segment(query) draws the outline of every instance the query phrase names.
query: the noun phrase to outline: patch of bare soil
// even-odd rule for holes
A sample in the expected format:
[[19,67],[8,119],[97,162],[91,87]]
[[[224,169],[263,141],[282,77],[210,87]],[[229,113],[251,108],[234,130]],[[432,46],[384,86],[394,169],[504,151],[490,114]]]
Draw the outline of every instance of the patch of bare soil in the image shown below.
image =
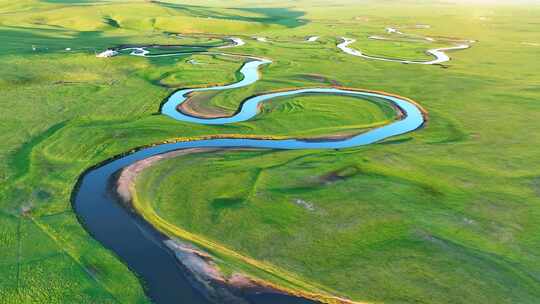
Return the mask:
[[254,279],[239,273],[233,273],[230,277],[225,277],[214,262],[212,257],[205,252],[188,243],[183,242],[179,240],[166,240],[165,245],[172,250],[185,269],[193,286],[199,290],[213,303],[238,304],[248,304],[242,296],[265,293],[270,294],[282,294],[314,300],[322,303],[351,304],[359,303],[351,301],[347,299],[288,290],[262,280]]

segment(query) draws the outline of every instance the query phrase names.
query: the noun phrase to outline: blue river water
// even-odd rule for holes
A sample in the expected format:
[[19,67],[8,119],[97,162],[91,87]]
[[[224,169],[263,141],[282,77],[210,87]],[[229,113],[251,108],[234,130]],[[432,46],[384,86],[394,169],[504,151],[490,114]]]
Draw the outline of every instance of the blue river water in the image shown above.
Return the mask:
[[[274,140],[229,138],[200,140],[163,144],[140,149],[135,152],[112,159],[88,170],[81,176],[73,193],[72,200],[73,206],[81,223],[90,234],[104,246],[116,254],[141,280],[148,297],[155,303],[168,303],[205,304],[209,303],[200,291],[194,289],[181,265],[174,255],[163,243],[167,238],[136,214],[123,206],[111,189],[117,173],[123,168],[148,157],[180,149],[221,147],[227,148],[300,149],[339,149],[371,144],[387,138],[416,130],[424,123],[424,118],[419,108],[407,100],[382,94],[334,88],[320,88],[296,89],[259,95],[245,100],[236,115],[230,117],[206,119],[185,115],[177,110],[178,105],[185,101],[188,95],[201,91],[233,89],[249,85],[260,79],[259,67],[271,62],[266,59],[252,58],[241,67],[242,79],[235,83],[223,86],[180,90],[170,96],[161,109],[163,115],[179,120],[202,124],[225,124],[245,121],[257,115],[260,103],[279,97],[307,94],[339,94],[382,98],[399,108],[403,114],[402,118],[387,125],[345,139],[309,141],[298,139]],[[284,304],[301,304],[314,302],[290,296],[275,294],[258,294],[246,296],[246,302],[257,304],[269,303]]]

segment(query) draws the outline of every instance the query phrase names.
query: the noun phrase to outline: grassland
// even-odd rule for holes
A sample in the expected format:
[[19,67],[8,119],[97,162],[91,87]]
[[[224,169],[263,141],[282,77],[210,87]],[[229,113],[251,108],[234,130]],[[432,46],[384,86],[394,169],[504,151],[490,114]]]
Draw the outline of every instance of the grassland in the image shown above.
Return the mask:
[[[365,301],[393,303],[535,303],[540,296],[540,197],[539,112],[538,6],[428,4],[403,1],[401,5],[372,2],[363,6],[352,1],[339,3],[283,1],[246,6],[245,2],[203,1],[197,6],[146,2],[32,1],[0,1],[0,56],[4,63],[0,73],[2,112],[0,141],[0,296],[5,303],[147,303],[140,282],[126,267],[85,232],[71,209],[70,194],[76,179],[87,167],[136,147],[173,138],[225,134],[316,136],[361,129],[389,118],[386,108],[348,98],[310,96],[272,102],[256,120],[228,126],[201,126],[176,122],[156,114],[160,102],[176,88],[233,81],[241,63],[220,57],[194,56],[199,65],[188,64],[189,57],[149,59],[123,56],[106,60],[95,58],[94,52],[122,44],[206,44],[208,37],[180,39],[168,33],[231,35],[243,37],[248,43],[234,52],[270,57],[274,63],[262,69],[262,80],[252,86],[214,95],[208,105],[234,112],[240,101],[253,94],[281,88],[338,84],[353,87],[382,90],[414,98],[430,111],[430,121],[424,129],[377,145],[340,151],[234,152],[195,155],[166,161],[147,172],[138,183],[140,198],[173,224],[249,256],[266,261],[322,288]],[[356,38],[367,54],[416,58],[425,44],[408,44],[397,53],[394,42],[368,41],[367,36],[381,33],[387,25],[410,25],[431,24],[430,29],[408,29],[410,33],[480,40],[472,49],[453,53],[449,69],[369,61],[342,53],[334,47],[338,36]],[[315,44],[302,42],[308,34],[322,36]],[[268,44],[250,38],[253,34],[269,37]],[[314,211],[304,208],[300,201],[312,203]],[[199,191],[203,179],[210,191]],[[194,175],[188,182],[184,174]]]

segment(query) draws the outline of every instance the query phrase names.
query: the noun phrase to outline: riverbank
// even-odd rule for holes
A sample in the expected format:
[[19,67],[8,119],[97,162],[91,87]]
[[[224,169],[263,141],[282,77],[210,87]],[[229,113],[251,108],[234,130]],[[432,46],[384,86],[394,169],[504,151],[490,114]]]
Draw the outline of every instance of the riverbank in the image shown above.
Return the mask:
[[[281,286],[271,282],[251,277],[241,273],[233,273],[227,277],[219,268],[216,258],[207,252],[195,247],[189,243],[172,239],[178,237],[186,240],[213,252],[222,254],[241,261],[279,278],[282,277],[284,281],[295,285],[307,287],[312,284],[302,282],[295,278],[291,277],[274,266],[241,255],[223,246],[199,236],[194,235],[170,224],[161,218],[153,211],[143,207],[137,200],[137,194],[134,189],[138,176],[145,170],[163,160],[180,157],[195,153],[202,153],[215,152],[220,150],[195,148],[195,149],[178,150],[150,157],[134,163],[122,169],[115,183],[115,192],[125,205],[133,209],[146,220],[154,224],[157,229],[166,234],[171,238],[164,241],[167,247],[174,252],[179,261],[183,266],[194,287],[200,291],[211,301],[215,303],[245,303],[241,296],[247,296],[251,294],[270,293],[284,294],[295,297],[299,297],[327,304],[359,304],[364,303],[325,294],[289,287]],[[223,256],[218,260],[222,261]]]
[[[537,9],[534,5],[460,4],[410,3],[404,8],[378,1],[315,7],[305,0],[294,4],[306,22],[300,27],[273,28],[252,23],[249,28],[226,20],[200,18],[182,19],[186,10],[166,8],[155,2],[125,3],[96,2],[85,6],[42,0],[38,6],[14,0],[3,9],[0,54],[5,63],[0,71],[1,101],[4,106],[0,154],[0,256],[0,296],[5,303],[179,303],[208,303],[175,269],[181,266],[171,252],[131,213],[122,218],[123,209],[94,187],[76,202],[74,185],[81,176],[88,169],[113,157],[149,144],[227,134],[237,138],[259,135],[307,137],[327,134],[325,129],[342,123],[354,128],[352,101],[335,107],[312,106],[300,111],[307,102],[280,105],[271,116],[225,126],[205,126],[175,121],[155,113],[172,88],[232,81],[240,63],[207,56],[193,56],[202,65],[187,64],[188,58],[170,56],[151,59],[123,55],[104,60],[95,57],[95,53],[115,45],[207,44],[207,40],[186,38],[194,31],[214,32],[225,38],[237,33],[248,42],[241,52],[273,57],[275,63],[263,69],[263,79],[253,86],[216,96],[212,102],[234,113],[238,102],[254,94],[283,87],[328,85],[333,82],[352,87],[376,88],[416,99],[431,112],[427,127],[371,146],[334,150],[302,150],[267,153],[244,152],[191,156],[165,160],[144,172],[149,176],[138,185],[148,199],[164,209],[159,213],[183,228],[216,239],[234,249],[336,288],[353,299],[376,303],[417,302],[433,304],[506,303],[535,303],[540,297],[538,246],[540,239],[538,157],[533,147],[540,145],[538,118],[538,62]],[[334,39],[341,36],[358,38],[361,51],[382,57],[431,60],[424,50],[459,42],[440,40],[444,37],[470,37],[482,41],[469,50],[452,53],[449,70],[418,65],[386,64],[340,53]],[[429,36],[441,42],[400,43],[363,39],[381,33],[387,26],[397,26],[402,32]],[[265,12],[246,12],[241,0],[220,13],[272,22],[284,20],[264,19]],[[259,43],[248,38],[254,35],[268,36],[273,43]],[[325,75],[329,81],[301,77],[308,74]],[[117,21],[120,29],[106,24],[105,15]],[[297,18],[288,10],[275,11],[282,17]],[[193,8],[209,16],[217,8]],[[180,40],[164,31],[186,32]],[[312,34],[322,37],[314,43],[303,41]],[[430,24],[430,29],[413,29],[415,24]],[[266,304],[284,303],[278,299],[261,301]],[[174,172],[175,165],[189,171]],[[335,119],[335,124],[322,124],[329,119]]]
[[[139,216],[146,221],[144,225],[151,225],[166,235],[172,235],[201,246],[219,256],[220,264],[238,270],[244,270],[251,274],[240,281],[256,283],[257,289],[273,286],[273,290],[289,295],[283,303],[292,303],[299,295],[303,298],[325,303],[349,303],[350,300],[321,293],[322,288],[307,282],[293,274],[269,264],[238,253],[220,244],[182,229],[164,220],[152,209],[139,202],[132,185],[138,174],[164,158],[167,153],[180,149],[209,147],[285,149],[336,149],[371,144],[393,136],[399,135],[413,131],[422,126],[425,120],[423,109],[405,99],[390,95],[353,89],[329,88],[299,88],[282,90],[256,95],[241,102],[239,111],[231,117],[214,119],[206,119],[189,116],[177,111],[178,105],[186,101],[191,94],[197,92],[225,90],[250,85],[260,78],[258,67],[269,64],[269,60],[250,57],[252,61],[245,62],[239,72],[245,77],[238,82],[222,86],[180,90],[172,94],[161,107],[161,113],[178,120],[206,124],[220,124],[245,121],[250,119],[258,113],[262,102],[276,98],[308,94],[323,94],[345,95],[379,99],[391,104],[395,112],[401,119],[360,134],[340,139],[308,141],[300,139],[271,139],[267,140],[247,135],[236,139],[228,135],[219,138],[196,140],[192,138],[185,142],[177,141],[171,144],[167,143],[142,149],[112,161],[91,171],[88,175],[102,176],[93,182],[100,186],[102,193],[113,173],[112,168],[121,169],[127,166],[128,170],[121,173],[118,184],[118,195],[126,201],[130,201]],[[187,253],[168,242],[168,249],[174,248],[176,257],[188,259],[179,261],[184,267],[176,269],[176,275],[180,274],[191,283],[191,287],[200,290],[210,278],[213,287],[203,292],[207,299],[214,301],[235,298],[229,289],[239,287],[234,284],[223,290],[223,282],[229,282],[210,264],[202,265],[201,255],[194,254],[192,250]],[[83,178],[75,200],[76,206],[80,206],[82,200],[89,200],[87,187],[92,187]],[[157,295],[162,287],[159,279],[152,280],[150,293]],[[125,259],[140,262],[139,256],[127,252]],[[102,241],[118,243],[116,236],[104,236]],[[85,226],[92,231],[102,229],[96,221],[95,224]],[[142,277],[146,282],[153,273],[148,273]],[[164,260],[160,267],[171,269]],[[188,275],[182,274],[182,269],[191,269]],[[145,52],[138,52],[145,57],[153,56]],[[82,211],[79,216],[85,218],[89,215]],[[156,247],[156,254],[165,254]],[[88,206],[75,208],[80,211]],[[172,152],[174,156],[183,152]]]

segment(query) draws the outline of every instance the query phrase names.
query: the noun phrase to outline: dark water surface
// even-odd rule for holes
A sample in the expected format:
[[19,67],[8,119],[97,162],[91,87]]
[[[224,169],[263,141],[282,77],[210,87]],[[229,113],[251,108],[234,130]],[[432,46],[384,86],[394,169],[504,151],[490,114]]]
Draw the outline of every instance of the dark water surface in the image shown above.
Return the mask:
[[[265,59],[246,63],[241,70],[244,79],[231,85],[201,89],[179,91],[171,96],[162,108],[162,113],[175,119],[207,124],[230,123],[247,120],[257,114],[257,105],[261,102],[277,97],[311,93],[374,96],[382,98],[400,108],[405,115],[402,119],[381,127],[344,140],[316,141],[305,141],[293,139],[285,140],[229,139],[215,139],[163,144],[142,149],[138,151],[112,160],[89,170],[81,177],[73,194],[73,207],[85,229],[105,247],[112,251],[142,280],[147,295],[153,302],[163,304],[175,303],[196,304],[210,304],[203,296],[191,286],[179,262],[171,251],[162,243],[166,238],[145,221],[124,207],[112,193],[111,186],[116,173],[123,168],[145,158],[179,149],[215,147],[228,148],[299,149],[337,149],[371,144],[390,137],[413,131],[423,125],[424,119],[418,107],[406,100],[381,94],[331,88],[300,89],[262,95],[251,98],[245,101],[240,111],[234,117],[219,119],[202,119],[184,115],[176,111],[176,106],[185,100],[185,95],[193,91],[230,89],[250,84],[259,79],[257,67],[270,62]],[[275,294],[259,294],[249,296],[246,300],[255,304],[297,304],[316,303],[305,299]]]

